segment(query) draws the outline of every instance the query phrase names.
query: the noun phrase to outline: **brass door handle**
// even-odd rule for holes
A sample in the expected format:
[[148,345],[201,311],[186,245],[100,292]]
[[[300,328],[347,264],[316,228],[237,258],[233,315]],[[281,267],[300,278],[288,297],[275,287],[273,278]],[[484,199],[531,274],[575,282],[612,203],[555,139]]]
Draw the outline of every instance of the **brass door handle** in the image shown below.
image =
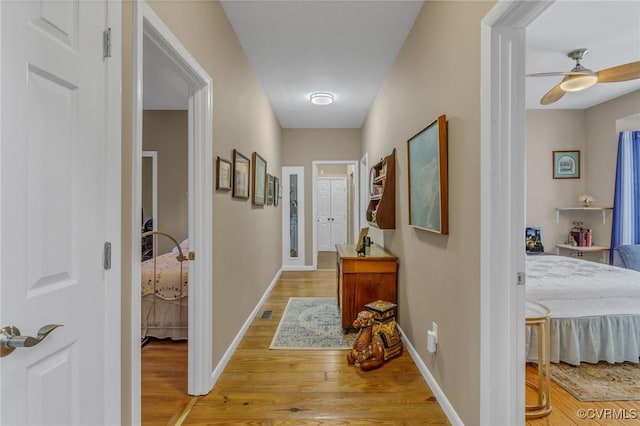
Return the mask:
[[3,327],[0,331],[0,358],[8,355],[17,348],[30,347],[37,345],[55,329],[61,326],[61,324],[49,324],[39,328],[37,337],[26,336],[22,336],[19,329],[14,326]]

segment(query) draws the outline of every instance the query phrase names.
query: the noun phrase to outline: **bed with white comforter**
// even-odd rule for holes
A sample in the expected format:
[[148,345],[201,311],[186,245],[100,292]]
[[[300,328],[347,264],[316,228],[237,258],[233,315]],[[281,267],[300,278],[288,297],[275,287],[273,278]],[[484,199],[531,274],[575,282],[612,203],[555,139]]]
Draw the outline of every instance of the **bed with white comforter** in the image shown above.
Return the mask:
[[[596,363],[603,360],[611,363],[627,361],[638,363],[640,356],[640,272],[569,257],[540,255],[527,257],[526,266],[526,300],[540,303],[551,310],[550,337],[551,361],[556,363],[562,361],[576,366],[583,362]],[[534,335],[528,331],[527,338],[527,359],[535,359],[537,355],[537,342]]]

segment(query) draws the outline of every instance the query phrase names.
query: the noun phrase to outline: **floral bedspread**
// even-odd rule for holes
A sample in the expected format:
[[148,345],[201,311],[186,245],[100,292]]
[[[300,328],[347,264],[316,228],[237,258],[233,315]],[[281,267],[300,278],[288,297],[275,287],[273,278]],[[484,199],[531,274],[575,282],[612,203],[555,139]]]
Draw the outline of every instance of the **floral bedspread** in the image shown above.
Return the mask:
[[176,254],[172,253],[168,253],[158,256],[154,259],[150,259],[142,263],[142,296],[153,294],[165,300],[174,300],[179,299],[188,295],[188,267],[187,262],[179,262],[176,258]]

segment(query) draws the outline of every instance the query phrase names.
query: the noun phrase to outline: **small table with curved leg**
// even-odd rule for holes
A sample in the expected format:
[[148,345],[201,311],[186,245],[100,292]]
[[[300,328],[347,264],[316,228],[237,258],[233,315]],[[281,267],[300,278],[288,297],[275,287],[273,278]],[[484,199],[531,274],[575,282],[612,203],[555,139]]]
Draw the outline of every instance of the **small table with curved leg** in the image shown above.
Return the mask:
[[550,319],[551,313],[548,308],[540,304],[533,302],[526,302],[525,325],[529,327],[535,328],[537,332],[537,379],[535,384],[528,380],[525,384],[537,392],[537,402],[534,404],[526,404],[525,415],[527,419],[543,417],[549,414],[552,410],[550,399]]

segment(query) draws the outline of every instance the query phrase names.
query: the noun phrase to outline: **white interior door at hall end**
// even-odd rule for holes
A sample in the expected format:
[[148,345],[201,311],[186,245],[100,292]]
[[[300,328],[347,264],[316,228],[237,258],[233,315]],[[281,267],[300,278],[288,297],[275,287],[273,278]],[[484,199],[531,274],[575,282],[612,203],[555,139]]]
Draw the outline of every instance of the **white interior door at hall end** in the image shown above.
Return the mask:
[[[84,425],[109,423],[112,415],[104,406],[110,405],[107,389],[119,382],[119,371],[106,371],[105,338],[108,327],[119,327],[118,320],[106,325],[107,304],[120,301],[106,300],[105,281],[112,279],[102,264],[106,232],[108,159],[112,150],[107,145],[107,65],[103,57],[103,33],[107,19],[106,1],[71,1],[4,1],[0,2],[1,32],[1,89],[0,282],[0,327],[15,326],[21,333],[36,338],[22,342],[26,347],[20,347],[0,358],[0,423],[4,425]],[[38,329],[47,324],[62,324],[45,338],[38,337]],[[13,337],[8,344],[21,345]]]
[[317,178],[317,201],[316,205],[317,227],[317,247],[318,251],[332,251],[331,236],[331,178]]
[[335,251],[335,244],[342,244],[346,242],[346,178],[317,178],[317,201],[316,205],[317,227],[317,251]]
[[331,180],[331,241],[334,248],[336,244],[342,244],[346,243],[346,230],[347,208],[346,183],[346,178],[335,178]]

